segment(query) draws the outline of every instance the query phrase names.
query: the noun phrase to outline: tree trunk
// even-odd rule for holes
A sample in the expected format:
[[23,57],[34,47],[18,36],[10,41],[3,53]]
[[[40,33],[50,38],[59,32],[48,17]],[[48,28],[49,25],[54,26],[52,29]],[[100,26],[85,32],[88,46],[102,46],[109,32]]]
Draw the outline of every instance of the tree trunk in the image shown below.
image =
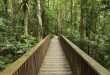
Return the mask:
[[56,33],[58,36],[59,32],[59,7],[58,0],[57,1],[57,33]]
[[46,16],[46,5],[45,0],[42,0],[42,22],[43,34],[43,38],[47,35],[47,31],[48,27],[47,29],[47,24],[46,21],[47,23]]
[[81,8],[80,21],[80,38],[83,39],[84,37],[84,31],[83,18],[84,18],[83,9]]
[[28,37],[28,11],[27,9],[24,13],[24,36],[27,37]]
[[15,18],[16,15],[16,5],[15,1],[17,0],[11,0],[12,2],[12,11]]
[[53,6],[52,4],[53,11],[54,13],[55,5],[55,0],[53,0]]
[[73,16],[72,12],[73,14],[73,0],[71,0],[71,8],[70,6],[71,10],[71,28],[73,23],[72,21],[73,17]]
[[48,0],[48,8],[50,7],[50,3],[49,5],[50,1],[51,0]]
[[43,31],[42,28],[42,21],[41,17],[40,4],[40,0],[37,0],[37,5],[36,10],[37,8],[37,15],[38,25],[37,29],[38,27],[37,31],[38,29],[37,34],[37,39],[39,42],[42,38]]
[[[71,31],[71,35],[72,34],[73,24],[73,0],[71,0],[71,7],[70,5],[71,11],[71,21],[70,19],[71,23],[71,27],[70,25],[71,29],[70,27]],[[71,36],[70,35],[70,37],[71,37]]]
[[82,41],[84,37],[84,22],[83,24],[84,16],[84,8],[83,10],[84,4],[84,0],[81,0],[81,6],[79,7],[81,7],[80,20],[80,25],[79,29],[80,33],[80,37],[81,43],[80,42],[80,47],[83,51],[84,46],[83,45],[83,41]]

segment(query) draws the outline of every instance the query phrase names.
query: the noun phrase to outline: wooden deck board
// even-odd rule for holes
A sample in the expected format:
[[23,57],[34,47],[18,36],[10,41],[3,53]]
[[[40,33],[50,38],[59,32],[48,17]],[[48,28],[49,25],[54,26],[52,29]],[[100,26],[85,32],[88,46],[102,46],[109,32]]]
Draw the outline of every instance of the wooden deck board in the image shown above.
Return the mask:
[[42,65],[38,75],[74,75],[72,73],[68,62],[62,48],[57,36],[54,36],[52,39],[47,52]]

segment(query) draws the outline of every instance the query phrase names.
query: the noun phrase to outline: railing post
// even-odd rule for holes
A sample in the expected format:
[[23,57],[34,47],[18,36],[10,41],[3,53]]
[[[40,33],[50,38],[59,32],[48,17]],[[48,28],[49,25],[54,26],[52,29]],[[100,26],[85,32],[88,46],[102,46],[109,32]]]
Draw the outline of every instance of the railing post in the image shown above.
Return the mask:
[[75,59],[77,59],[76,63],[77,75],[81,75],[81,61],[78,55],[77,54],[77,58]]

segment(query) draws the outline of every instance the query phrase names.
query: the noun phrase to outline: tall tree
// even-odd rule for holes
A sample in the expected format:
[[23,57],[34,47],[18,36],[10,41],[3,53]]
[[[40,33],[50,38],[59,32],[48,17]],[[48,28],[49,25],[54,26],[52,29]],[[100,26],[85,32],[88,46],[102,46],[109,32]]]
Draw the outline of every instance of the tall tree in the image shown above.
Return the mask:
[[24,36],[27,37],[28,37],[28,17],[29,15],[28,8],[29,10],[28,5],[28,0],[22,0],[22,7],[24,18]]
[[[71,13],[71,28],[74,28],[73,27],[73,0],[71,0],[71,7],[70,5]],[[71,30],[72,30],[73,29],[71,29]]]
[[50,0],[48,0],[48,9],[50,6]]
[[84,0],[81,0],[81,5],[80,6],[81,10],[80,15],[80,28],[79,26],[80,34],[80,38],[83,39],[84,37],[84,9],[83,11],[84,5]]
[[37,39],[39,42],[42,38],[43,31],[42,28],[42,22],[41,15],[41,11],[40,0],[36,0],[36,4],[37,14],[38,25],[37,29],[38,28],[37,35]]
[[57,0],[57,32],[56,32],[58,36],[59,32],[59,0]]
[[42,24],[43,32],[43,36],[44,38],[47,34],[47,30],[48,28],[47,23],[47,19],[46,6],[46,0],[42,0],[42,4],[41,2],[42,6]]

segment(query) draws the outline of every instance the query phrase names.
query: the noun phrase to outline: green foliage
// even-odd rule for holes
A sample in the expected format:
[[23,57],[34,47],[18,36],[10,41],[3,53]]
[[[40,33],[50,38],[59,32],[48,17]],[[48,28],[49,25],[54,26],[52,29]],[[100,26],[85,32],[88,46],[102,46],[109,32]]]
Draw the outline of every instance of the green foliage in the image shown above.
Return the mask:
[[36,41],[36,38],[35,38],[31,36],[27,37],[29,38],[23,38],[25,37],[20,38],[20,41],[16,41],[14,38],[10,40],[7,41],[9,42],[6,42],[0,46],[1,48],[0,53],[2,56],[0,58],[0,70],[2,70],[6,67],[8,67],[6,65],[10,64],[18,58],[25,53],[34,45],[35,45]]
[[5,55],[7,55],[7,53],[14,55],[21,54],[25,53],[26,51],[27,50],[35,44],[35,40],[36,40],[34,37],[30,36],[30,37],[23,39],[25,38],[21,38],[20,41],[13,40],[13,39],[9,41],[6,43],[2,44],[1,52]]
[[2,61],[0,60],[0,73],[4,68],[5,70],[6,64]]
[[13,59],[12,61],[13,56],[11,55],[7,55],[6,57],[0,56],[0,71],[4,69],[11,63],[12,63]]

